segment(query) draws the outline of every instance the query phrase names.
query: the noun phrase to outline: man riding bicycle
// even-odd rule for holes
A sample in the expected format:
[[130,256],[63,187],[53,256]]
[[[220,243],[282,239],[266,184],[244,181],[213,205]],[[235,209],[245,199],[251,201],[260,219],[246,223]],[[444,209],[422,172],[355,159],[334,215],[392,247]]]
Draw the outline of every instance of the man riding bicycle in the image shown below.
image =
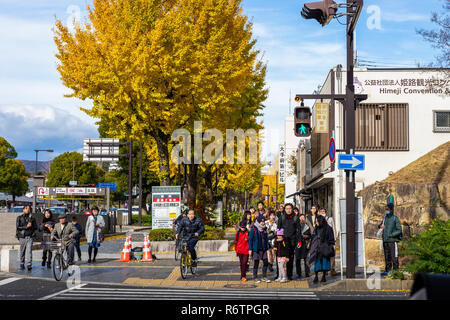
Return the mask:
[[55,225],[51,234],[51,240],[55,239],[55,234],[57,237],[57,239],[62,240],[62,247],[63,251],[67,250],[68,261],[68,265],[73,265],[74,255],[74,243],[75,239],[79,232],[75,226],[71,223],[69,224],[67,220],[67,215],[63,214],[59,216],[59,222]]
[[189,210],[187,209],[185,210],[173,221],[172,226],[174,232],[176,235],[177,227],[179,223],[183,218],[187,216]]
[[177,229],[176,236],[177,240],[180,232],[184,232],[183,233],[181,238],[187,242],[189,252],[190,252],[193,263],[192,266],[195,267],[197,266],[197,257],[195,249],[195,245],[196,245],[198,241],[198,237],[205,231],[203,223],[200,218],[195,216],[195,212],[194,209],[189,209],[187,217],[182,218],[180,222],[177,225]]

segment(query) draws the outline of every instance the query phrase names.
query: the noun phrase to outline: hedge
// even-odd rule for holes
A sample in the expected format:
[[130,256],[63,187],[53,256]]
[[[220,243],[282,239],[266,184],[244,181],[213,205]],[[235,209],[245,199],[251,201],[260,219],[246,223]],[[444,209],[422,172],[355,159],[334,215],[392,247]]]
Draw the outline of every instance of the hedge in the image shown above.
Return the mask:
[[[149,241],[174,241],[175,239],[172,229],[158,229],[149,231]],[[214,228],[209,226],[205,226],[205,232],[199,236],[199,240],[223,240],[225,235],[225,231],[218,228]]]
[[[152,224],[152,222],[151,215],[142,215],[141,218],[141,224],[143,225],[147,225],[151,226]],[[132,218],[132,224],[134,225],[138,225],[138,221],[139,219],[138,215],[133,215]]]

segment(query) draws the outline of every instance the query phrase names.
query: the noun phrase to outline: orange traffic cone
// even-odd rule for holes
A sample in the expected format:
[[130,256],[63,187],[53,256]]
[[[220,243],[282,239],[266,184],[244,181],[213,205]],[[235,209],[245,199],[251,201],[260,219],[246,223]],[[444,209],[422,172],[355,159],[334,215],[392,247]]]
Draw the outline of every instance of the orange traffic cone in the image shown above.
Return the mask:
[[148,235],[148,233],[145,238],[143,253],[143,256],[142,261],[153,261],[152,255],[150,247],[150,243]]
[[121,258],[117,261],[128,262],[130,261],[130,257],[131,249],[130,251],[131,241],[131,236],[127,236],[124,245],[124,247],[122,251]]

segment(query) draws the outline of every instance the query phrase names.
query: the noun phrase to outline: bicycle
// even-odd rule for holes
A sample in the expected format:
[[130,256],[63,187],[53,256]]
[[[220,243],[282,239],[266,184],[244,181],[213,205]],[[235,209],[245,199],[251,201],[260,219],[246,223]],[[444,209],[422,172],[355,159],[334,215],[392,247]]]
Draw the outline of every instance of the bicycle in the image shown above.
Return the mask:
[[191,255],[188,249],[187,241],[186,240],[182,240],[181,244],[182,250],[180,262],[180,267],[181,275],[183,279],[186,279],[188,271],[189,267],[193,276],[197,273],[197,266],[193,266],[192,263]]
[[[64,251],[62,243],[62,240],[57,239],[59,240],[55,241],[51,241],[50,248],[52,251],[56,251],[54,255],[53,262],[53,274],[56,281],[60,281],[63,277],[64,271],[69,268],[69,266],[66,262],[64,258]],[[69,278],[72,274],[72,272],[68,271]]]

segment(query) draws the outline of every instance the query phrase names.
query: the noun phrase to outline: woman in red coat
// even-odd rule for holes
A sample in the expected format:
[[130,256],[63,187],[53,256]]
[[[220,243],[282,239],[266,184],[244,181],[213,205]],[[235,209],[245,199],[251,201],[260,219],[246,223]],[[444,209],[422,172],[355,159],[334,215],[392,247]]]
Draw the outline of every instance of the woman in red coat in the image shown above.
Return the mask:
[[249,247],[248,242],[249,236],[247,226],[245,221],[241,221],[239,224],[239,229],[235,236],[235,250],[240,261],[241,277],[241,281],[246,281],[246,272],[249,255]]

